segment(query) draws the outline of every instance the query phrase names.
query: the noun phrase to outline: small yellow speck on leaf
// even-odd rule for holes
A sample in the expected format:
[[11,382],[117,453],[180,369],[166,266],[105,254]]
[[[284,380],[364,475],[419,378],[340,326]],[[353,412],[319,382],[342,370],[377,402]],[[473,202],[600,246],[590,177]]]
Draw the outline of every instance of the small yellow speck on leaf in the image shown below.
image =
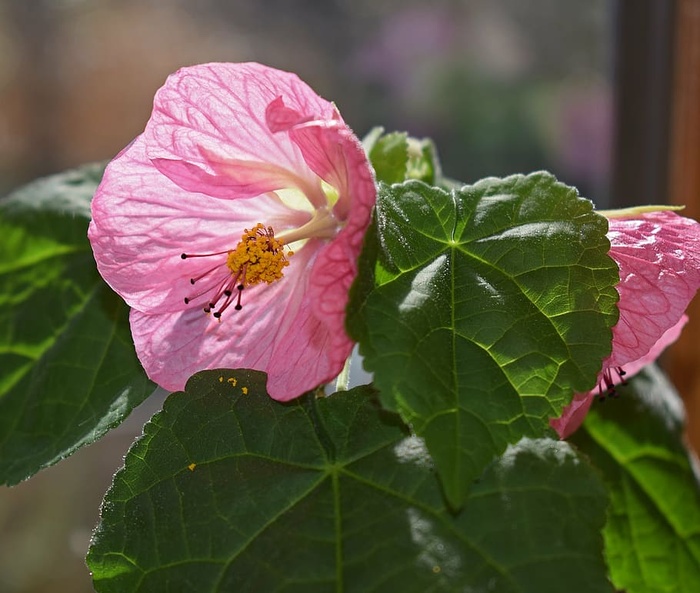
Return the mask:
[[222,383],[223,381],[223,376],[220,376],[219,378],[219,382]]
[[232,377],[227,380],[234,388],[237,384],[237,379],[233,377]]
[[196,464],[194,463],[192,463],[187,466],[190,471],[194,471],[195,467],[196,469]]
[[244,386],[244,387],[241,388],[243,395],[247,395],[248,393],[248,388]]

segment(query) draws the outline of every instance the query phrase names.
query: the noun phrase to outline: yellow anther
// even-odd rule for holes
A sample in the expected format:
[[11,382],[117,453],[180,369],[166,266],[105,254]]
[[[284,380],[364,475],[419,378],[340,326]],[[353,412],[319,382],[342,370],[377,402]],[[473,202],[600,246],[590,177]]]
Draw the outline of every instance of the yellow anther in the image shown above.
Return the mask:
[[248,393],[248,388],[244,386],[244,387],[241,388],[243,395],[247,395]]
[[196,469],[196,464],[194,463],[192,463],[187,466],[190,471],[194,471],[195,467]]
[[290,264],[287,258],[294,254],[290,251],[284,253],[284,243],[275,238],[272,227],[265,227],[261,222],[250,230],[246,229],[235,249],[228,252],[227,265],[233,275],[240,278],[239,283],[244,286],[254,285],[264,282],[269,284],[283,277],[283,269]]

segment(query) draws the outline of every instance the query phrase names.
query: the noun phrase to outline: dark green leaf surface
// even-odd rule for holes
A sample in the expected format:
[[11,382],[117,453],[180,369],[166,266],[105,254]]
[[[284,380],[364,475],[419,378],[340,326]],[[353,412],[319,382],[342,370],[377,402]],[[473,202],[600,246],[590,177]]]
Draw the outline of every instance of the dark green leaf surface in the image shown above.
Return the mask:
[[102,165],[90,166],[37,181],[12,194],[0,202],[0,408],[0,483],[14,484],[67,456],[81,446],[93,442],[110,428],[120,423],[152,390],[135,356],[128,326],[128,308],[102,281],[96,270],[86,233],[90,214],[90,200],[102,174]]
[[576,433],[573,440],[603,472],[611,498],[608,522],[604,531],[610,574],[615,585],[628,593],[686,593],[700,591],[700,487],[687,451],[683,443],[683,406],[675,391],[658,369],[650,367],[625,386],[618,388],[620,399],[594,404],[581,430]]
[[449,501],[457,508],[466,496],[470,483],[492,459],[523,436],[538,437],[548,433],[548,418],[557,417],[574,392],[584,392],[592,388],[603,357],[610,353],[611,327],[616,322],[617,268],[608,256],[607,221],[593,212],[590,203],[546,173],[487,180],[449,192],[414,181],[379,189],[375,234],[370,231],[360,264],[361,273],[352,293],[347,330],[359,341],[367,370],[372,371],[386,408],[397,410],[425,440],[438,468]]
[[610,593],[603,562],[601,534],[607,498],[594,470],[577,458],[566,442],[525,440],[512,448],[485,472],[458,515],[448,512],[422,440],[408,434],[396,416],[379,409],[368,386],[319,400],[307,396],[289,404],[274,403],[264,392],[264,375],[253,371],[207,371],[193,376],[184,392],[172,394],[129,452],[108,493],[88,557],[98,593],[209,592],[411,592],[496,591],[500,593]]

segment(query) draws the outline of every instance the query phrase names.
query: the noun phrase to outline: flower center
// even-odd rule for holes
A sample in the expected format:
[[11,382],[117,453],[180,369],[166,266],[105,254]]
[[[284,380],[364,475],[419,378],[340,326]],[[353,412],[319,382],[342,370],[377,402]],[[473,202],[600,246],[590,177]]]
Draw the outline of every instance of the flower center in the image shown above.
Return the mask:
[[254,285],[263,282],[269,284],[283,277],[283,269],[290,264],[286,257],[293,255],[293,251],[284,252],[284,243],[275,237],[272,227],[265,228],[262,223],[258,223],[252,230],[246,229],[240,241],[234,250],[229,251],[226,264],[232,275],[244,286]]
[[204,282],[206,286],[203,290],[184,299],[185,305],[204,295],[213,292],[213,296],[203,309],[205,313],[211,313],[217,320],[229,306],[235,303],[234,310],[242,310],[241,300],[243,291],[246,287],[262,283],[270,284],[283,277],[283,269],[289,265],[288,257],[294,255],[291,250],[284,251],[284,242],[275,237],[272,227],[258,223],[251,229],[246,229],[235,248],[227,251],[208,254],[181,254],[181,259],[226,255],[226,266],[228,273],[223,281],[214,273],[222,268],[220,263],[196,277],[189,278],[192,285]]

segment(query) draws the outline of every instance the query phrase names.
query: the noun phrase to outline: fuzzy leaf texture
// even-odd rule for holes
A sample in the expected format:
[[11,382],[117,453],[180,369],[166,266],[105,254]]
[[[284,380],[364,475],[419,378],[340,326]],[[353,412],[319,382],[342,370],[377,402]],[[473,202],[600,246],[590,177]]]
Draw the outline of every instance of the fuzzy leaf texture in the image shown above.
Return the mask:
[[269,592],[404,592],[497,591],[501,593],[611,593],[602,556],[602,529],[608,497],[594,471],[578,459],[567,443],[550,440],[525,440],[512,448],[486,471],[459,514],[451,514],[446,507],[429,458],[419,438],[409,435],[397,416],[380,410],[369,386],[320,399],[307,396],[286,404],[272,401],[264,390],[265,377],[261,372],[244,371],[204,371],[191,378],[184,392],[173,393],[144,429],[144,435],[133,445],[107,496],[87,560],[99,593],[264,591]]
[[602,472],[611,500],[604,536],[611,579],[617,588],[628,593],[683,593],[700,590],[700,487],[691,456],[683,443],[684,415],[682,402],[669,382],[657,368],[652,366],[633,378],[628,386],[618,387],[621,397],[604,403],[594,403],[582,428],[574,436],[573,441]]
[[608,256],[607,221],[593,212],[591,203],[544,172],[501,179],[490,178],[451,192],[415,182],[380,187],[374,233],[370,230],[360,264],[360,277],[353,289],[347,329],[359,342],[366,369],[372,372],[384,406],[397,412],[425,439],[451,504],[457,509],[466,497],[471,483],[495,457],[524,436],[537,438],[548,434],[547,418],[557,417],[575,392],[591,390],[603,358],[610,352],[611,328],[617,320],[616,265]]
[[102,174],[103,166],[95,164],[33,182],[0,201],[0,413],[0,483],[12,485],[69,455],[80,447],[93,442],[124,419],[153,389],[141,369],[133,349],[128,324],[128,308],[103,282],[97,272],[86,234],[90,214],[89,203]]

